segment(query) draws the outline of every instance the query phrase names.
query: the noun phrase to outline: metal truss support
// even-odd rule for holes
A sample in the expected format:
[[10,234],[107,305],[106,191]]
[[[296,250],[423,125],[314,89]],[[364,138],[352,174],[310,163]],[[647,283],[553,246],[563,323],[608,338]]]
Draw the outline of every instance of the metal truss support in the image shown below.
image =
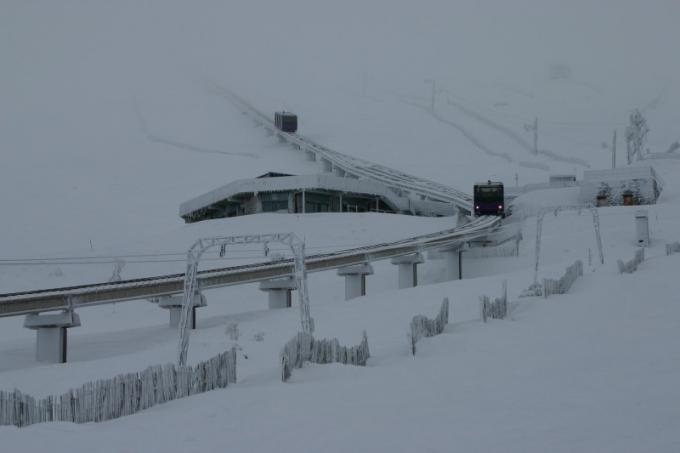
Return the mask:
[[265,244],[272,243],[280,243],[288,246],[294,256],[295,273],[294,277],[296,281],[300,305],[301,328],[304,333],[313,333],[314,325],[310,312],[307,285],[307,277],[305,265],[305,244],[294,233],[275,233],[271,234],[248,235],[205,238],[197,240],[187,252],[187,264],[184,283],[183,303],[179,326],[178,365],[185,367],[188,353],[189,339],[189,325],[195,296],[198,288],[196,276],[201,257],[210,248],[219,246],[225,248],[230,245],[241,245],[259,243]]
[[536,235],[535,256],[534,279],[534,284],[538,284],[538,275],[540,252],[541,240],[543,223],[543,219],[546,214],[552,212],[556,216],[563,211],[575,211],[580,214],[583,209],[589,210],[592,216],[594,230],[601,264],[604,264],[604,258],[600,230],[599,215],[597,209],[593,206],[589,204],[588,205],[580,206],[576,205],[545,208],[541,209],[538,214],[537,221]]

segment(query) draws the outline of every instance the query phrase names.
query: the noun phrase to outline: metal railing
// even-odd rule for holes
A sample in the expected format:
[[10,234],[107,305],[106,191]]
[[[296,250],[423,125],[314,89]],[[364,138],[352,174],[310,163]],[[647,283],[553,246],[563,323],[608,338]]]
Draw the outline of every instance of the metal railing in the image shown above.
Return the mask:
[[256,122],[270,131],[284,141],[303,151],[314,153],[317,157],[331,162],[333,166],[352,176],[363,177],[376,180],[398,191],[406,191],[436,201],[451,202],[458,208],[471,214],[473,200],[469,194],[439,183],[415,176],[359,158],[351,156],[332,150],[309,139],[299,134],[283,132],[277,128],[271,118],[258,110],[248,102],[234,93],[212,82],[211,90],[217,94],[225,97],[233,103]]
[[[75,308],[125,301],[146,299],[167,295],[179,294],[183,293],[184,273],[180,273],[127,280],[21,292],[0,295],[0,317],[14,316],[49,311],[77,309]],[[500,217],[479,217],[460,227],[425,235],[418,236],[387,243],[378,244],[322,254],[308,255],[305,260],[307,272],[317,272],[405,255],[433,248],[444,248],[469,241],[488,234],[500,223]],[[293,275],[294,271],[293,259],[285,259],[274,262],[262,262],[237,266],[198,271],[198,281],[200,289],[207,289],[256,282]]]

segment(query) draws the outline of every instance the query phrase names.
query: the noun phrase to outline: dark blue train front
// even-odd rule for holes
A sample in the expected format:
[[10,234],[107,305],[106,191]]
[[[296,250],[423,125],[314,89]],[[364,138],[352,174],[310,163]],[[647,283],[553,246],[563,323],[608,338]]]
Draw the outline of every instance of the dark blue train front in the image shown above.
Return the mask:
[[474,185],[474,212],[475,216],[490,215],[505,217],[504,194],[504,188],[503,183],[488,181],[485,183],[478,183]]

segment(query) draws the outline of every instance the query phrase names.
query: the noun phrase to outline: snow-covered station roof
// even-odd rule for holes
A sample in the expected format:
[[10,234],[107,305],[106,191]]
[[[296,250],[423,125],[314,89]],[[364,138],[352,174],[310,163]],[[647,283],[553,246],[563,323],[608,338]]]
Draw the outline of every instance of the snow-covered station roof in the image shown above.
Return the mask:
[[315,174],[312,175],[284,176],[237,180],[206,193],[198,196],[181,204],[179,211],[180,216],[184,217],[194,212],[211,206],[217,203],[241,194],[264,192],[274,192],[300,190],[326,190],[346,193],[365,194],[377,196],[396,211],[409,211],[412,207],[409,199],[399,196],[387,186],[373,180],[342,177],[328,174]]
[[616,181],[636,179],[653,179],[660,185],[662,182],[656,173],[653,167],[649,166],[630,166],[621,168],[598,170],[588,170],[584,171],[584,182],[601,181]]

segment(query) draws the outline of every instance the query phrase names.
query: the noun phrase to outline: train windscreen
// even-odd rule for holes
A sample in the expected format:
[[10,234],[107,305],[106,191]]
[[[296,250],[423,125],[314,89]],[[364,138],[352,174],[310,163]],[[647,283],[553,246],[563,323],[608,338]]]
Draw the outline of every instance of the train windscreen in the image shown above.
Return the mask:
[[503,192],[502,187],[496,187],[477,187],[475,191],[475,198],[480,201],[492,202],[496,201],[500,199],[502,200],[502,196]]

